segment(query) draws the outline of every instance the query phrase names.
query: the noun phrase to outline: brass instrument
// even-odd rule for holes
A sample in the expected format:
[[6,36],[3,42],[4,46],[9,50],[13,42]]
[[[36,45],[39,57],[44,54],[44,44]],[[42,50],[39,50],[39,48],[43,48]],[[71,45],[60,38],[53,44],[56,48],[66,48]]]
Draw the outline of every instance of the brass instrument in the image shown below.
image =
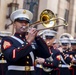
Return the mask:
[[[51,10],[47,9],[46,9],[42,11],[40,15],[40,21],[34,22],[32,25],[31,23],[29,27],[28,26],[24,27],[22,27],[26,30],[24,31],[28,31],[29,28],[30,26],[30,28],[33,27],[37,26],[41,24],[46,28],[41,29],[37,29],[38,31],[47,29],[51,29],[56,28],[62,26],[68,26],[67,22],[65,21],[66,20],[60,17],[56,17],[56,16]],[[60,25],[56,25],[58,21],[58,20],[62,20],[63,22],[64,23]],[[5,29],[7,29],[11,24],[12,26],[12,23],[8,25],[5,25]],[[14,32],[14,29],[13,30]]]
[[[40,29],[37,31],[48,29],[50,29],[62,26],[68,26],[67,21],[66,23],[65,19],[58,17],[56,17],[54,13],[50,10],[49,9],[45,9],[45,11],[44,9],[40,15],[40,21],[38,21],[32,24],[30,24],[30,28],[31,27],[37,26],[41,24],[45,27],[47,28]],[[65,24],[57,25],[56,24],[58,20],[62,20],[64,23]]]

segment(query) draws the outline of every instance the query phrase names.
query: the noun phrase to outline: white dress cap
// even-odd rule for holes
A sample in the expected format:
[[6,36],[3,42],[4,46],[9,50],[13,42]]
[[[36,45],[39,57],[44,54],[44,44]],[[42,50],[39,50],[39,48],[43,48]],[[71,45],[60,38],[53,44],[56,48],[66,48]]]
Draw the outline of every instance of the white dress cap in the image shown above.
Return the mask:
[[75,44],[76,43],[76,39],[74,39],[70,40],[71,43]]
[[53,30],[47,29],[48,30],[43,30],[43,32],[39,35],[42,35],[42,38],[45,39],[46,39],[46,36],[54,36],[58,33],[57,32]]
[[20,18],[26,18],[30,20],[31,21],[33,17],[33,15],[29,10],[23,9],[19,9],[15,11],[11,14],[10,18],[14,23],[15,19]]
[[61,38],[60,41],[62,43],[70,43],[70,42],[69,38]]

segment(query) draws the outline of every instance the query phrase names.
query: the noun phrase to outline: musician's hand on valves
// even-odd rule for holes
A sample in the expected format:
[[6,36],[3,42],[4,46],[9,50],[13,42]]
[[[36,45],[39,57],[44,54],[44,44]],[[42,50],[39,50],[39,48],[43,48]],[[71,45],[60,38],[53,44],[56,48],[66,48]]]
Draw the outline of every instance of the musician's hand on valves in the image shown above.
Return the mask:
[[26,38],[27,42],[31,43],[33,40],[34,42],[34,40],[36,36],[38,31],[37,32],[36,28],[30,28],[28,32],[28,34]]
[[34,61],[37,63],[41,64],[45,62],[45,59],[43,58],[38,58]]

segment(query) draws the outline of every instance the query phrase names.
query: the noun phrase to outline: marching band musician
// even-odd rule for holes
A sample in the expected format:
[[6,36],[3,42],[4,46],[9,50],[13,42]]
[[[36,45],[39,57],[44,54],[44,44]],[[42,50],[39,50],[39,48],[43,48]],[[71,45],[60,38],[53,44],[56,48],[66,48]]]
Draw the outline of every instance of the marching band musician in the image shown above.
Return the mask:
[[5,75],[7,70],[7,67],[8,65],[3,53],[2,54],[1,46],[1,42],[3,37],[11,35],[11,32],[0,31],[0,75]]
[[62,53],[63,52],[65,53],[69,51],[71,46],[70,41],[68,38],[61,38],[60,41],[62,49]]
[[60,73],[60,75],[71,75],[70,70],[70,64],[72,60],[72,59],[69,55],[70,48],[69,44],[70,46],[70,42],[69,38],[61,38],[60,40],[61,44],[61,48],[60,49],[58,48],[60,51],[62,56],[61,57],[61,61],[59,65]]
[[[58,70],[55,69],[58,67],[60,60],[60,52],[56,49],[53,48],[53,43],[55,39],[55,37],[57,33],[56,31],[51,30],[47,29],[49,30],[44,30],[42,36],[42,37],[45,41],[49,49],[50,57],[46,59],[42,58],[40,58],[40,57],[36,59],[36,61],[38,64],[36,66],[36,75],[58,75]],[[40,64],[42,65],[39,65]],[[41,68],[41,66],[42,66],[42,67]]]
[[71,63],[71,67],[74,71],[74,75],[76,75],[76,39],[72,39],[71,42],[72,51],[69,52],[71,53],[69,53],[72,58],[73,58]]
[[20,75],[33,75],[35,74],[34,63],[35,56],[42,57],[42,58],[46,58],[50,56],[50,54],[48,48],[46,44],[42,38],[39,37],[41,36],[37,36],[37,32],[36,28],[30,28],[28,31],[27,28],[29,28],[29,24],[33,17],[33,14],[28,10],[23,9],[19,9],[15,11],[11,14],[11,16],[10,17],[13,22],[14,27],[16,32],[15,33],[15,34],[11,36],[3,37],[2,42],[2,47],[1,45],[2,51],[3,52],[8,64],[8,70],[6,74],[7,75],[17,75],[15,74]]
[[5,75],[7,70],[7,63],[2,52],[0,54],[0,75]]
[[0,30],[0,75],[5,75],[5,74],[7,70],[7,61],[5,59],[3,54],[1,50],[1,40],[4,35],[5,37],[5,34],[8,35],[5,33],[2,33]]

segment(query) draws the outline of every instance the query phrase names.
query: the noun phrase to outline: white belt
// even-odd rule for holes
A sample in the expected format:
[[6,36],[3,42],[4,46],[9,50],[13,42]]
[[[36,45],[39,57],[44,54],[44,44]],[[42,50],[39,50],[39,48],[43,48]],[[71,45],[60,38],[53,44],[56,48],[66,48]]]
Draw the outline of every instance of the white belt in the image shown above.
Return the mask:
[[0,60],[0,63],[7,63],[7,61],[5,60]]
[[36,67],[41,68],[42,68],[42,65],[38,64],[37,63]]
[[34,66],[20,66],[10,65],[9,67],[8,65],[8,70],[12,70],[23,71],[34,71]]
[[69,68],[71,66],[67,65],[64,65],[60,64],[59,67]]

